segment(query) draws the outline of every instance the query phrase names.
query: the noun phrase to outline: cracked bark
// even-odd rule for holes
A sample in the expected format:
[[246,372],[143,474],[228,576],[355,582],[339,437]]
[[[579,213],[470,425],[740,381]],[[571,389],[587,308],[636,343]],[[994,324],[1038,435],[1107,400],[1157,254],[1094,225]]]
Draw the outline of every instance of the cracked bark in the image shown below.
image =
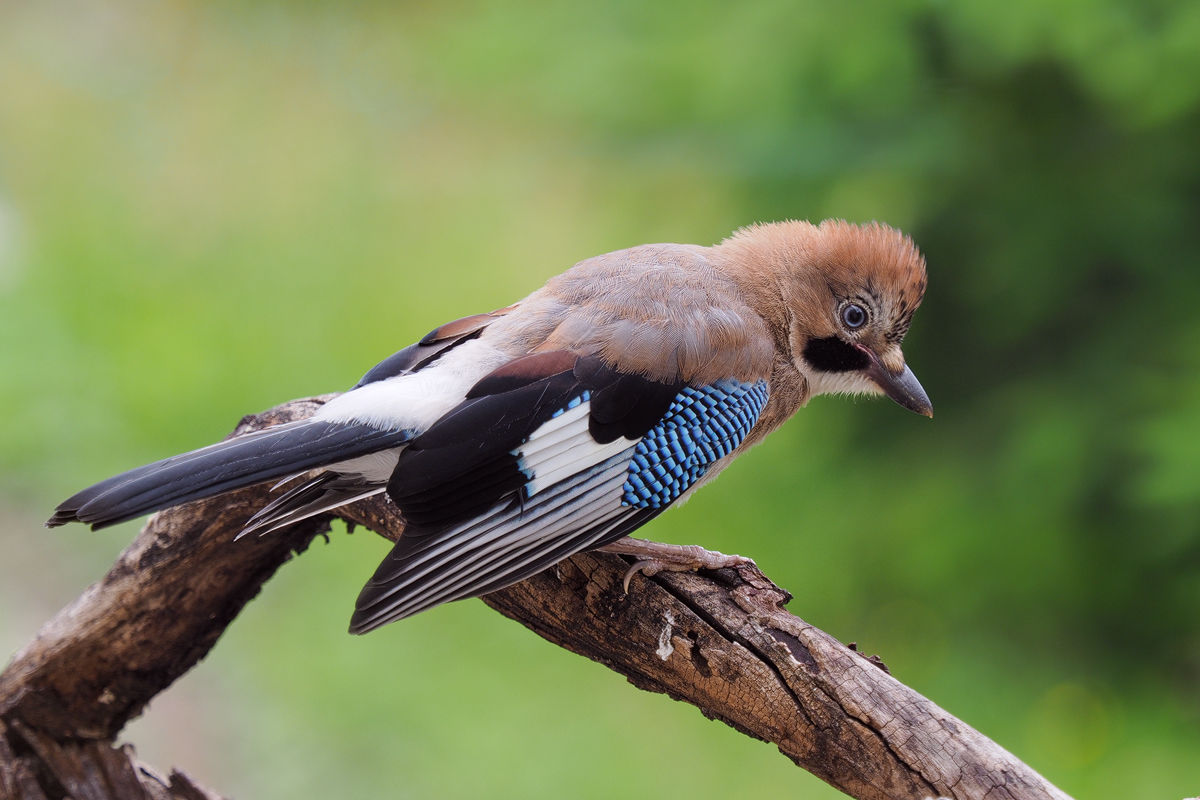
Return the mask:
[[[626,596],[620,588],[627,561],[607,553],[579,554],[526,581],[483,598],[488,605],[558,645],[610,667],[641,689],[667,694],[751,737],[774,743],[791,761],[859,800],[921,800],[928,798],[1039,800],[1068,797],[998,745],[887,674],[881,666],[783,609],[790,596],[753,567],[635,577]],[[166,777],[137,761],[131,747],[110,746],[120,731],[152,698],[198,662],[267,579],[329,526],[329,517],[313,519],[266,537],[232,541],[246,519],[267,501],[266,485],[156,513],[105,577],[52,619],[0,675],[0,800],[108,799],[213,800],[218,797],[176,770]],[[395,541],[404,528],[392,504],[378,497],[340,509],[339,516]],[[312,414],[328,397],[296,401],[243,420],[234,435]]]

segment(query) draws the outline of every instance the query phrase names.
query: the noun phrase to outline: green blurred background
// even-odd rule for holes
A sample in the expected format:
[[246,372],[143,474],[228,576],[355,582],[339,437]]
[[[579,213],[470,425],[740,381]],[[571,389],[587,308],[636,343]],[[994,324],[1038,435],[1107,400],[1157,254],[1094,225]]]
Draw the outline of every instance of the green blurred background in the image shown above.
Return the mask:
[[[886,403],[821,398],[689,504],[651,524],[650,536],[749,555],[796,595],[794,613],[886,660],[897,676],[989,735],[1079,798],[1179,798],[1200,793],[1200,9],[1200,4],[1159,0],[587,3],[514,2],[362,3],[5,2],[0,9],[0,651],[17,650],[55,610],[100,576],[137,528],[41,530],[40,523],[62,497],[109,474],[221,438],[242,415],[296,397],[346,389],[371,365],[445,320],[510,304],[582,257],[654,240],[711,244],[756,219],[881,219],[910,231],[929,258],[930,289],[905,348],[938,409],[932,423]],[[387,545],[367,532],[347,537],[340,530],[273,579],[201,666],[158,700],[127,733],[151,764],[179,764],[220,791],[243,798],[773,796],[836,797],[773,750],[550,645],[474,601],[452,604],[360,639],[344,633],[356,594]]]

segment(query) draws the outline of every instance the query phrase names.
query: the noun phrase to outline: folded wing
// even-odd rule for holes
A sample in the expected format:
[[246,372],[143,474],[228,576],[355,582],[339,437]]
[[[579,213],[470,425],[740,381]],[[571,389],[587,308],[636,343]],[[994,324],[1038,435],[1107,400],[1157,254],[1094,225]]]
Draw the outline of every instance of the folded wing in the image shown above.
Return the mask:
[[751,384],[729,379],[704,388],[657,381],[612,369],[597,356],[579,356],[569,351],[551,351],[516,360],[478,382],[465,401],[411,443],[400,456],[388,490],[407,521],[405,533],[360,595],[350,631],[361,633],[451,600],[484,594],[520,581],[575,553],[615,541],[653,518],[677,499],[714,463],[737,447],[753,425],[768,398],[765,380]]

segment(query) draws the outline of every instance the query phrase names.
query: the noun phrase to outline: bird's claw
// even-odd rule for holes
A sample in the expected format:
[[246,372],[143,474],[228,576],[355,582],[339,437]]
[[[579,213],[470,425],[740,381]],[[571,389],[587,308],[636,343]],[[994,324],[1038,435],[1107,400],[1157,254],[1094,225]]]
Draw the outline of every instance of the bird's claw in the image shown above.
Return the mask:
[[652,576],[664,569],[666,565],[661,561],[654,559],[646,559],[634,563],[624,574],[622,583],[624,594],[628,595],[630,581],[634,575],[640,572],[647,578]]
[[709,551],[697,546],[686,546],[680,550],[686,551],[669,558],[647,558],[637,561],[625,572],[622,582],[624,594],[628,594],[630,581],[635,574],[639,573],[648,578],[662,571],[677,572],[720,569],[743,566],[755,566],[755,562],[749,558],[738,555],[728,555],[713,551]]

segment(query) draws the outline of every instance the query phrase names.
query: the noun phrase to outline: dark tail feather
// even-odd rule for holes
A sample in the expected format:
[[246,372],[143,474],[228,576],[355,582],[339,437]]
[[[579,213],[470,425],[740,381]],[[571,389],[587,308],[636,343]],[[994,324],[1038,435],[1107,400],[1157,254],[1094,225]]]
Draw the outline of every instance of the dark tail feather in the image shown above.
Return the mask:
[[404,444],[412,437],[408,432],[381,430],[367,425],[318,421],[300,421],[249,434],[135,469],[101,482],[77,494],[61,504],[46,524],[55,527],[73,521],[88,523],[96,530],[158,510],[270,480],[277,479]]
[[265,506],[250,519],[237,538],[253,533],[266,534],[288,525],[347,504],[386,491],[386,484],[371,484],[359,478],[341,476],[331,472],[323,472],[318,475],[297,485]]

